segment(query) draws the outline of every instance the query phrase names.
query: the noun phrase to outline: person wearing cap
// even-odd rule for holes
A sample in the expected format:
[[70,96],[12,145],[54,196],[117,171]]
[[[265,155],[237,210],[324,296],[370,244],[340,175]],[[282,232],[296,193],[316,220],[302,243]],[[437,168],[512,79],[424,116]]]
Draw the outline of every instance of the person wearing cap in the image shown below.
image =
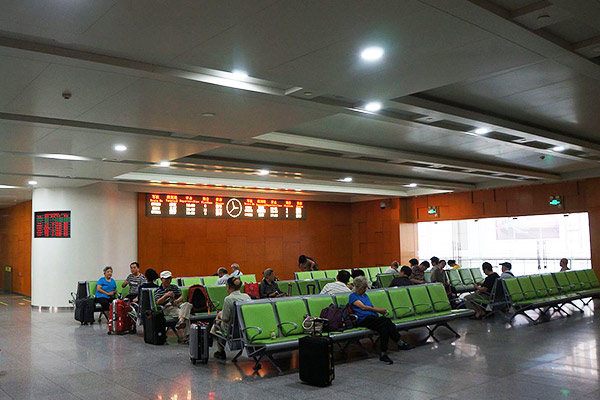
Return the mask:
[[391,265],[384,273],[389,274],[398,274],[400,266],[398,261],[393,261]]
[[457,269],[461,268],[461,265],[457,264],[455,260],[448,260],[448,265],[453,269]]
[[164,315],[180,318],[174,328],[181,333],[179,340],[180,343],[184,343],[188,341],[190,328],[189,320],[192,308],[192,304],[183,301],[182,294],[178,286],[171,284],[172,280],[172,274],[169,270],[160,272],[161,285],[156,290],[154,295],[155,297],[156,304],[162,306]]
[[240,271],[240,267],[237,263],[233,263],[230,268],[231,268],[232,272],[231,272],[230,276],[240,276],[244,274]]
[[[466,307],[475,311],[474,319],[481,319],[485,314],[484,308],[474,300],[479,299],[488,300],[496,282],[500,278],[498,274],[494,272],[492,265],[488,262],[484,262],[482,265],[482,269],[486,277],[482,284],[474,283],[475,292],[469,295],[465,296],[465,303]],[[497,296],[500,291],[497,290]]]
[[510,279],[515,278],[515,275],[511,272],[512,266],[513,265],[509,262],[504,262],[499,265],[502,267],[502,275],[499,277],[502,279]]
[[564,258],[563,257],[560,261],[560,268],[561,266],[560,272],[569,271],[570,269],[568,266],[568,259]]
[[217,272],[218,278],[215,283],[217,285],[224,285],[226,284],[228,279],[230,276],[231,275],[227,274],[227,269],[223,267],[220,267]]

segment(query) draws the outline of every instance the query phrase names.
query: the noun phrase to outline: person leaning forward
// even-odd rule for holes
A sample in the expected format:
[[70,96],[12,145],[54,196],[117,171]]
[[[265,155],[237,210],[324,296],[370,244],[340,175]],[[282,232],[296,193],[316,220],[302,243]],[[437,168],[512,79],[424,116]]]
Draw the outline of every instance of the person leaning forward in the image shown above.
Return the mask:
[[172,280],[172,275],[170,271],[163,271],[160,273],[161,285],[155,290],[155,300],[157,305],[163,306],[163,313],[167,316],[180,318],[174,328],[182,334],[178,340],[181,344],[189,341],[190,321],[189,321],[192,308],[192,304],[183,300],[182,294],[178,286],[171,284]]

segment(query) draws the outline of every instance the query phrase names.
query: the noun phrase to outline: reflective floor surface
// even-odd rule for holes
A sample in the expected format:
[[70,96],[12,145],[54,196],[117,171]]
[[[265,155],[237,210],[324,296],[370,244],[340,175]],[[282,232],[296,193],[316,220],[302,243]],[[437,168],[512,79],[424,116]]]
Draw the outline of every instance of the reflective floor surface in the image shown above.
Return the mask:
[[[336,353],[336,378],[329,388],[317,388],[300,383],[297,371],[297,352],[275,356],[286,375],[279,376],[266,360],[258,375],[253,375],[252,362],[243,356],[237,364],[211,359],[207,365],[191,365],[187,346],[177,345],[171,337],[167,346],[145,345],[141,335],[117,336],[106,335],[106,325],[80,326],[73,318],[72,312],[42,312],[32,309],[21,296],[0,295],[0,399],[87,399],[165,399],[308,399],[347,400],[371,398],[415,400],[442,399],[491,399],[506,400],[533,399],[600,399],[600,349],[598,342],[600,335],[591,304],[583,314],[575,313],[569,318],[554,317],[548,322],[532,326],[520,317],[514,326],[507,325],[501,318],[482,321],[469,320],[457,321],[452,325],[463,335],[459,340],[439,328],[440,343],[427,342],[410,351],[390,353],[396,364],[388,366],[378,361],[369,342],[363,342],[370,355],[356,345],[350,346],[346,354]],[[421,329],[403,336],[408,342],[417,343],[426,334]]]

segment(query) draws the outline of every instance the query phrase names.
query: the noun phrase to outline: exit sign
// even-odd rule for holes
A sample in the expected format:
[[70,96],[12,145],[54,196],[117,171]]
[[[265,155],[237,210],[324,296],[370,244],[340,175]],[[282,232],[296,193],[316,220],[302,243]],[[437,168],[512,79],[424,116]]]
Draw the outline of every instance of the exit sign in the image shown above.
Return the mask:
[[562,201],[561,196],[550,196],[549,199],[549,205],[552,206],[560,208],[562,208]]

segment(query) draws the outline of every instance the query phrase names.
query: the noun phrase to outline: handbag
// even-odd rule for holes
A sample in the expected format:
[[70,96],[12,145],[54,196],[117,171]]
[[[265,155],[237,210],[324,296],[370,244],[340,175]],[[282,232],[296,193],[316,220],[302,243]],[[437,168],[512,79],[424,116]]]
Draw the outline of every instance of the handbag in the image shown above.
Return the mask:
[[322,333],[327,322],[327,320],[321,318],[313,317],[309,315],[306,315],[302,323],[302,327],[305,333],[313,335],[322,334]]

